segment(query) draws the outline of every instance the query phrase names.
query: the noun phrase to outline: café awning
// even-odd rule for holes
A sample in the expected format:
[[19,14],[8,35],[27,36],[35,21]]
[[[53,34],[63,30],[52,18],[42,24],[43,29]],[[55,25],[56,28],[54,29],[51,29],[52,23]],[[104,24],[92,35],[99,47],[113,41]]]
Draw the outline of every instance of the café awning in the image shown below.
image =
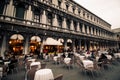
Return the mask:
[[45,45],[62,45],[62,43],[61,42],[56,40],[52,38],[47,38],[44,44]]

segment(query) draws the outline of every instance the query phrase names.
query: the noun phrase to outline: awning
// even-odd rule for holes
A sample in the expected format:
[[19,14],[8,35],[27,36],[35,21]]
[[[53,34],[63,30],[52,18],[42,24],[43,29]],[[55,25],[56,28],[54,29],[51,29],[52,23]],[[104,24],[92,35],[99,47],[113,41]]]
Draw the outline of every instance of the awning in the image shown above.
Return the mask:
[[56,40],[52,38],[47,38],[47,39],[44,44],[45,45],[62,45],[62,43],[61,42]]

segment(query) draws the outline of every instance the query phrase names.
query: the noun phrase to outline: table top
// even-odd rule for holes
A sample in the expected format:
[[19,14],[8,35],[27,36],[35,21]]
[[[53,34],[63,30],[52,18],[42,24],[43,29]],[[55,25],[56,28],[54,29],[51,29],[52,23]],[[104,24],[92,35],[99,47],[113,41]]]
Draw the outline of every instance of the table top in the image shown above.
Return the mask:
[[106,55],[107,59],[110,60],[112,59],[112,56],[110,55]]
[[64,58],[64,62],[67,64],[69,64],[71,59],[72,58]]
[[84,67],[86,68],[90,67],[94,67],[93,62],[94,61],[88,60],[82,60]]
[[114,53],[115,58],[120,58],[120,53]]
[[35,62],[36,59],[31,59],[27,60],[30,61]]
[[54,78],[53,74],[51,69],[41,69],[37,71],[36,71],[35,75],[34,80],[53,80]]
[[79,57],[81,61],[85,59],[85,56],[80,55],[77,57]]
[[53,59],[55,61],[57,61],[58,56],[54,56]]
[[41,68],[41,63],[39,62],[32,62],[30,65],[30,67],[36,65],[38,65],[38,68]]

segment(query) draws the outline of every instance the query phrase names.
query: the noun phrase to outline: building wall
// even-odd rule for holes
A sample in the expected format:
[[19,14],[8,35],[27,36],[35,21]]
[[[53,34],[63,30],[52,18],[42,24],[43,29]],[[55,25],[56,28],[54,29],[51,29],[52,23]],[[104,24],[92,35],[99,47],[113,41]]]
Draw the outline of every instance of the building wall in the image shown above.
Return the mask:
[[[74,50],[75,49],[76,49],[78,46],[80,50],[82,46],[86,50],[90,50],[99,48],[103,49],[108,48],[116,48],[117,40],[116,34],[111,30],[111,25],[107,22],[103,20],[99,17],[72,0],[6,0],[6,2],[4,2],[4,0],[1,0],[0,3],[3,1],[4,5],[4,10],[2,14],[0,14],[0,22],[1,36],[5,37],[3,36],[5,35],[1,35],[5,33],[10,36],[6,38],[10,38],[11,34],[12,33],[16,33],[31,35],[38,35],[44,37],[48,37],[61,38],[61,36],[64,40],[68,39],[72,39],[73,43],[72,45]],[[8,42],[1,45],[1,54],[3,55],[5,51],[7,48],[3,49],[5,47],[7,47]],[[25,54],[27,54],[27,52],[28,44],[24,43],[27,47],[27,48],[25,46]],[[77,44],[74,45],[74,41],[82,41]],[[5,42],[6,39],[1,39]],[[29,41],[29,39],[26,40]]]

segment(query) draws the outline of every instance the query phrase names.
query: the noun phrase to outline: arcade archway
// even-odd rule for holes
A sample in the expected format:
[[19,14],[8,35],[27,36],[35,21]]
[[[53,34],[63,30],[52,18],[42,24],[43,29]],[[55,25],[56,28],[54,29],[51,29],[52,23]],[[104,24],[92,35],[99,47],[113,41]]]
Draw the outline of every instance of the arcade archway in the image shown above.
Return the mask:
[[39,54],[40,52],[41,42],[41,38],[38,36],[32,36],[30,40],[30,53]]
[[9,52],[10,50],[11,54],[18,55],[22,54],[23,50],[23,43],[24,37],[20,34],[14,34],[10,37],[9,44]]

